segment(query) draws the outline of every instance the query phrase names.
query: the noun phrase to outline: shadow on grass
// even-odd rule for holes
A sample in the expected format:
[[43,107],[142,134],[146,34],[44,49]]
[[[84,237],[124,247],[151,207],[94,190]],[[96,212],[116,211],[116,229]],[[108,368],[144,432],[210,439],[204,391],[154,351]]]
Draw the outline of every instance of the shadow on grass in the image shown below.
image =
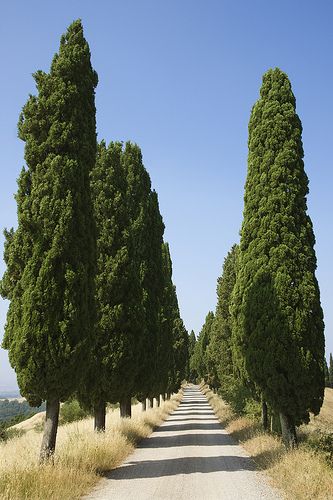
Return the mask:
[[286,452],[282,449],[270,449],[262,452],[256,455],[253,455],[252,457],[259,469],[264,470],[268,469],[278,463]]

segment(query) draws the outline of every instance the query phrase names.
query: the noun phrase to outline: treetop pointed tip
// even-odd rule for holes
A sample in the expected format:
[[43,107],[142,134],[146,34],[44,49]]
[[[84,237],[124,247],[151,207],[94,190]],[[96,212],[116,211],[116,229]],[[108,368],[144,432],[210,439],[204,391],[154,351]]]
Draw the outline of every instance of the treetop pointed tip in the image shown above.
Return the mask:
[[72,22],[67,29],[66,33],[62,35],[60,43],[61,47],[62,46],[66,45],[72,41],[75,41],[76,44],[79,38],[83,40],[84,40],[83,27],[81,19],[77,19]]
[[69,26],[67,30],[67,32],[74,32],[83,31],[83,26],[81,18],[77,18],[79,19],[74,20]]
[[285,101],[289,101],[295,106],[295,98],[292,91],[292,87],[289,78],[287,74],[279,68],[275,67],[276,68],[271,68],[265,72],[262,78],[262,85],[260,91],[260,98],[269,98],[281,100]]

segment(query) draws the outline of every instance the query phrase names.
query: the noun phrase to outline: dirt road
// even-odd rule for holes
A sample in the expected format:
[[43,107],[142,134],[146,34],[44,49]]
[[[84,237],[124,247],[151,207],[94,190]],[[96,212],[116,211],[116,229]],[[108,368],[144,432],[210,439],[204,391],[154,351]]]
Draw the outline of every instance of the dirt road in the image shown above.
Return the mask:
[[256,500],[263,499],[276,500],[282,498],[269,486],[263,473],[256,471],[254,463],[240,446],[236,444],[221,426],[206,398],[195,385],[185,389],[183,400],[176,410],[149,438],[145,439],[123,465],[110,473],[86,499],[95,500],[107,499],[124,500],[173,499],[177,500],[250,499]]

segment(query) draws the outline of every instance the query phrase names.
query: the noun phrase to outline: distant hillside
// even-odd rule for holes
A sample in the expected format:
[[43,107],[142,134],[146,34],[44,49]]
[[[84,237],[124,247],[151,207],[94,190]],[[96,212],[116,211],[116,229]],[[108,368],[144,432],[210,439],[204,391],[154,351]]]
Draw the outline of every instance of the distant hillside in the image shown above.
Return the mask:
[[10,420],[18,416],[25,417],[29,417],[34,414],[45,410],[45,403],[39,407],[33,408],[29,405],[27,401],[23,399],[17,400],[19,399],[14,399],[10,400],[9,398],[0,400],[0,423],[5,421]]
[[0,400],[5,399],[21,399],[21,396],[19,392],[14,390],[10,391],[0,390]]

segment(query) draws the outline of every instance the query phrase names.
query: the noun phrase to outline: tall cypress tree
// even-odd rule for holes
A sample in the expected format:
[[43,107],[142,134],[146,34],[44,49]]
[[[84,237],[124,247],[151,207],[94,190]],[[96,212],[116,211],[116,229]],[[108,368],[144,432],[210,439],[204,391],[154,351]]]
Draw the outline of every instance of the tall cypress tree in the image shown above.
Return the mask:
[[25,157],[27,168],[22,170],[18,183],[19,187],[16,198],[18,207],[18,230],[6,233],[5,259],[8,266],[2,281],[2,295],[10,300],[3,346],[9,350],[9,359],[16,372],[21,393],[32,405],[46,399],[46,421],[41,453],[42,461],[52,455],[55,447],[60,400],[65,400],[79,386],[91,349],[94,312],[95,234],[89,184],[89,173],[95,163],[96,149],[95,105],[94,90],[97,84],[97,75],[91,65],[89,47],[84,37],[81,22],[76,20],[61,39],[59,53],[54,56],[49,75],[40,71],[34,75],[39,95],[30,97],[23,109],[18,126],[19,136],[25,143]]
[[173,337],[174,368],[173,371],[173,384],[169,387],[168,392],[174,392],[178,391],[182,383],[186,378],[188,374],[189,357],[188,354],[188,333],[181,317],[179,316],[174,320]]
[[189,335],[188,346],[188,354],[189,372],[188,377],[190,382],[194,383],[196,380],[197,376],[196,371],[192,368],[191,363],[191,359],[194,353],[196,343],[196,339],[195,334],[193,330],[192,329]]
[[199,377],[207,380],[208,378],[207,353],[207,349],[211,339],[213,325],[214,323],[214,313],[210,310],[205,319],[205,322],[198,336],[191,362],[191,369],[196,371]]
[[259,99],[253,108],[249,124],[249,141],[248,172],[245,189],[244,218],[241,233],[239,267],[233,297],[233,314],[234,318],[233,337],[235,346],[234,353],[240,371],[255,384],[274,411],[279,412],[284,440],[288,446],[294,446],[296,442],[295,425],[308,421],[310,411],[317,415],[323,402],[324,386],[324,352],[323,315],[320,303],[318,283],[315,276],[316,260],[314,249],[315,240],[310,218],[307,214],[308,179],[304,171],[301,122],[296,112],[296,103],[287,75],[277,68],[267,72],[264,76]]
[[156,397],[167,392],[171,392],[169,386],[169,377],[174,368],[173,343],[173,332],[174,320],[178,313],[178,306],[177,299],[172,281],[172,264],[169,247],[168,243],[163,242],[162,247],[162,260],[163,282],[163,293],[161,299],[160,316],[159,339],[157,353],[158,358],[157,362],[158,372],[158,390],[156,393]]
[[228,383],[228,378],[233,376],[232,346],[231,341],[231,333],[232,329],[231,320],[230,308],[232,292],[236,281],[236,271],[238,246],[234,244],[224,261],[222,275],[218,278],[217,289],[217,305],[209,344],[207,348],[207,361],[209,378],[208,383],[216,388],[222,385],[226,386]]
[[[96,293],[97,323],[94,331],[95,349],[84,387],[79,394],[80,399],[94,410],[95,418],[95,430],[105,430],[106,402],[128,401],[128,397],[133,393],[142,347],[142,325],[144,318],[142,303],[142,288],[140,282],[140,264],[137,260],[136,242],[137,232],[133,236],[133,226],[140,216],[140,204],[134,209],[131,198],[128,194],[128,178],[123,159],[124,154],[122,143],[111,143],[107,148],[104,142],[99,145],[97,160],[91,175],[91,186],[97,232],[97,262]],[[136,148],[134,145],[128,144],[126,149]],[[124,413],[130,409],[125,408]]]
[[161,308],[163,299],[164,283],[162,253],[162,249],[164,226],[160,212],[156,191],[152,191],[149,195],[145,206],[146,212],[144,216],[144,225],[145,229],[142,235],[141,243],[142,245],[141,282],[144,293],[145,326],[144,337],[144,344],[137,381],[137,393],[144,398],[152,398],[159,395],[164,376],[163,371],[163,367],[159,367],[159,361],[163,361],[163,355],[162,350],[164,341],[162,337],[163,333],[161,326]]
[[176,288],[172,281],[172,263],[168,244],[164,243],[162,247],[163,263],[165,286],[163,298],[163,306],[165,325],[167,331],[168,343],[171,342],[169,348],[171,351],[169,359],[168,382],[167,380],[166,392],[169,394],[178,390],[182,381],[187,377],[189,359],[188,334],[180,315],[178,302]]

